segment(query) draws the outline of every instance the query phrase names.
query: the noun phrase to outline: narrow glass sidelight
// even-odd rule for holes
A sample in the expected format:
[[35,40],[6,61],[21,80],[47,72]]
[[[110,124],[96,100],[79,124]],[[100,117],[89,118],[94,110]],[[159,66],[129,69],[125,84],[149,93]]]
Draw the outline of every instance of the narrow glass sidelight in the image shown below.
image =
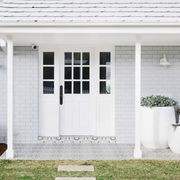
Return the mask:
[[42,68],[43,74],[43,94],[54,94],[54,67],[55,69],[54,64],[54,52],[43,52],[43,70]]
[[99,93],[102,94],[111,94],[111,80],[110,82],[111,78],[111,53],[109,52],[100,52],[99,61]]

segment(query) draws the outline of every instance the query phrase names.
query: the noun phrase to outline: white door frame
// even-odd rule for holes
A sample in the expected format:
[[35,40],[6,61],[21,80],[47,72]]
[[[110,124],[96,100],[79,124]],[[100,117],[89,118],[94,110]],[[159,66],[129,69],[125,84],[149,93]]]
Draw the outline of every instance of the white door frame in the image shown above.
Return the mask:
[[[64,52],[64,50],[71,49],[72,51],[76,51],[76,49],[84,49],[84,51],[88,51],[89,48],[93,51],[95,60],[95,66],[90,68],[95,68],[96,74],[95,72],[96,76],[100,76],[99,75],[99,52],[104,52],[106,51],[111,52],[111,57],[112,61],[111,68],[111,93],[109,97],[109,99],[111,98],[112,103],[111,108],[112,112],[111,121],[111,127],[105,127],[104,131],[99,130],[97,126],[98,126],[97,119],[94,131],[94,135],[97,136],[115,136],[115,46],[107,46],[101,45],[97,44],[99,45],[89,45],[91,46],[85,45],[79,45],[75,46],[69,45],[53,45],[55,46],[47,45],[40,45],[39,51],[39,55],[40,61],[41,63],[42,59],[42,54],[43,50],[50,51],[54,51],[57,59],[60,61],[60,53]],[[104,94],[99,94],[99,78],[97,77],[94,81],[94,88],[96,92],[95,99],[100,101],[107,97],[108,100],[108,95]],[[39,102],[41,102],[42,84],[42,64],[40,63],[39,66],[39,70],[40,74],[39,79],[39,94],[40,92],[39,98]],[[56,82],[55,89],[58,89],[58,95],[57,99],[58,99],[57,103],[60,109],[59,98],[59,87],[61,83],[62,85],[62,79],[59,80],[59,76]],[[58,128],[58,132],[54,135],[57,136],[61,135],[60,128]],[[41,103],[39,103],[39,109],[41,109]],[[98,117],[96,112],[96,114],[96,120]],[[41,115],[40,117],[40,123],[41,121]],[[62,60],[60,64],[63,62]],[[59,66],[58,69],[59,71]],[[97,107],[97,102],[96,105]],[[60,126],[60,121],[59,124]]]

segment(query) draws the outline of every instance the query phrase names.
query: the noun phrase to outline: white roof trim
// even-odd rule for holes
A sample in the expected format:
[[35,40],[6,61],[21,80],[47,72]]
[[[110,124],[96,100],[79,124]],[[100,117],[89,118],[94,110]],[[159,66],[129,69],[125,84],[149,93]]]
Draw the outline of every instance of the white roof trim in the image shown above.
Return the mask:
[[148,27],[146,26],[152,27],[157,26],[155,27],[170,26],[178,27],[180,26],[180,22],[178,23],[26,23],[28,22],[24,23],[20,22],[21,23],[0,23],[0,27],[25,27],[23,26],[30,27],[63,27],[89,27],[110,27],[129,27],[133,26],[140,27]]

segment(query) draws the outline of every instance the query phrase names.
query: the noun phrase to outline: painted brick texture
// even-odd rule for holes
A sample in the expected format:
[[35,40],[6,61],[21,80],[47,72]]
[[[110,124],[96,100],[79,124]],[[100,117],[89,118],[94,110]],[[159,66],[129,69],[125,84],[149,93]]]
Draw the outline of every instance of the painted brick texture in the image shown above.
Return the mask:
[[[179,74],[180,68],[180,46],[143,46],[142,49],[142,96],[153,95],[163,95],[171,97],[175,99],[180,104],[180,78]],[[116,134],[118,138],[118,142],[123,143],[134,143],[134,99],[135,95],[134,88],[134,71],[135,73],[134,64],[135,52],[134,47],[126,46],[128,47],[121,46],[117,46],[116,49],[116,97],[115,102],[116,106]],[[166,54],[168,60],[171,64],[171,66],[167,68],[165,67],[161,67],[159,63],[160,58],[162,58],[163,54]]]
[[[38,51],[32,51],[30,47],[15,47],[14,50],[14,143],[33,143],[37,141],[38,135]],[[0,52],[0,56],[5,58],[0,60],[3,61],[3,65],[0,69],[0,87],[4,87],[0,89],[0,133],[1,139],[5,140],[6,134],[6,107],[7,109],[6,102],[6,73],[7,73],[5,64],[6,60],[5,56],[3,56],[4,52]]]
[[5,52],[4,54],[1,50],[0,52],[0,142],[5,142],[6,130],[7,129],[6,122],[6,117],[7,119],[6,112],[6,101],[7,83],[6,85],[7,80],[6,71],[7,73],[6,68],[6,57]]
[[[38,135],[38,82],[38,51],[31,50],[31,47],[15,47],[14,58],[14,143],[37,143]],[[166,95],[172,97],[180,103],[180,84],[179,86],[180,78],[179,74],[180,68],[180,46],[144,46],[142,49],[142,95],[144,96],[154,94]],[[134,143],[134,57],[135,51],[133,46],[116,46],[115,50],[116,66],[115,70],[116,70],[115,88],[116,96],[115,101],[116,129],[117,143]],[[6,89],[6,57],[4,52],[0,51],[0,141],[4,142],[6,138]],[[164,54],[166,54],[171,66],[167,68],[159,66],[159,60]]]

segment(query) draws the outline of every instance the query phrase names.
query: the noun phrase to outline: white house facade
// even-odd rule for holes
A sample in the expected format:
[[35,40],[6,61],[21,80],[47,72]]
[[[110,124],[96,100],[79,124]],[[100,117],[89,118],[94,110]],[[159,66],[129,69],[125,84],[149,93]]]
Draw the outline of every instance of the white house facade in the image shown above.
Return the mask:
[[[180,2],[167,0],[135,0],[122,1],[114,0],[95,0],[91,1],[79,0],[55,0],[51,1],[45,0],[32,1],[22,0],[0,0],[0,113],[0,142],[7,142],[8,148],[6,154],[7,158],[13,158],[15,154],[14,149],[14,144],[69,143],[76,141],[82,143],[103,143],[134,144],[134,158],[142,158],[140,138],[140,102],[141,96],[159,94],[171,97],[179,103],[180,99],[179,73],[180,65]],[[165,55],[170,63],[169,67],[160,66],[160,59]]]

